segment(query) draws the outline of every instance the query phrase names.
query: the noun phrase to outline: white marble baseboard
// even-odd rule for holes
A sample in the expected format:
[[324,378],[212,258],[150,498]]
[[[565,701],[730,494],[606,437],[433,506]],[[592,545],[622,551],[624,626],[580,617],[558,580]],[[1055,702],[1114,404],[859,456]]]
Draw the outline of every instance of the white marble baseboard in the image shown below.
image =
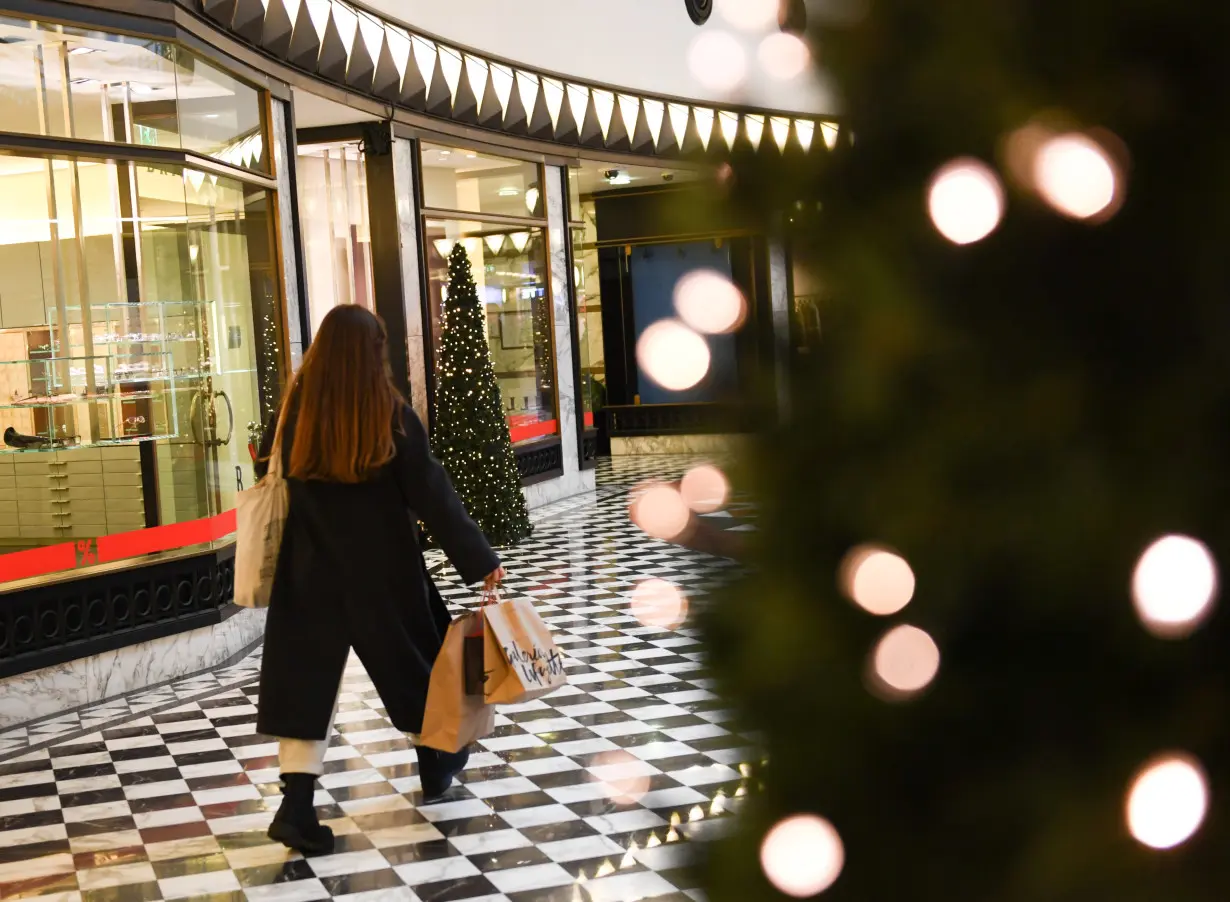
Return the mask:
[[219,623],[85,657],[0,680],[0,730],[110,699],[216,667],[252,645],[263,636],[266,611],[244,609]]
[[611,457],[647,455],[678,454],[728,455],[738,451],[743,438],[736,435],[670,435],[658,436],[611,437]]
[[573,496],[594,492],[596,475],[593,470],[566,472],[561,476],[528,486],[523,489],[528,509],[534,511]]

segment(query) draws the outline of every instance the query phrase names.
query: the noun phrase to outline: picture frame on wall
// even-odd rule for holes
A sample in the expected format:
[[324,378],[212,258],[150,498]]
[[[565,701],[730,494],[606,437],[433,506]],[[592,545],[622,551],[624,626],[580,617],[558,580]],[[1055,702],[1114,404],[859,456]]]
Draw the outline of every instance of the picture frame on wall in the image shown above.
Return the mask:
[[528,311],[512,311],[500,313],[500,336],[501,348],[505,350],[530,349],[534,348],[533,324],[532,313]]

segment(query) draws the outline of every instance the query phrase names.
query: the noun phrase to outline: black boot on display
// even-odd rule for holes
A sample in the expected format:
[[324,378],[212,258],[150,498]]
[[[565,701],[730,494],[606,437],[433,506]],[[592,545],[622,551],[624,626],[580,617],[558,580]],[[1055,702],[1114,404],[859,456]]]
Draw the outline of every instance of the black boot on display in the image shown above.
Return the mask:
[[31,436],[18,433],[14,427],[10,426],[4,432],[4,443],[10,447],[19,449],[43,447],[52,444],[52,441],[41,436]]
[[432,801],[444,795],[451,786],[454,778],[464,770],[468,762],[470,753],[468,747],[458,752],[446,752],[424,746],[418,746],[419,772],[424,802]]
[[334,835],[330,828],[319,823],[313,802],[316,777],[311,774],[281,774],[283,785],[283,800],[268,831],[269,838],[304,854],[328,854],[334,850]]

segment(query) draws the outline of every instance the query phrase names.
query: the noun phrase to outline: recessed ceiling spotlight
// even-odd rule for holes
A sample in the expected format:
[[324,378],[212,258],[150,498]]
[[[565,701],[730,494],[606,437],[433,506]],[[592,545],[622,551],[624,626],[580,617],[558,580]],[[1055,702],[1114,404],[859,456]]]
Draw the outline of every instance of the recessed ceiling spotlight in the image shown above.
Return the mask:
[[452,151],[443,149],[438,152],[440,157],[446,157],[451,156]]

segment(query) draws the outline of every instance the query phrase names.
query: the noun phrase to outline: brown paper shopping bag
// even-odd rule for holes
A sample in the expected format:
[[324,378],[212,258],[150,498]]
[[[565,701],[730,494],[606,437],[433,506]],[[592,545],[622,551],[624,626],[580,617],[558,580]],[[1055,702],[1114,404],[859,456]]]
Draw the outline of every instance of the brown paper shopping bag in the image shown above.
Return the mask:
[[431,673],[420,744],[448,752],[459,751],[476,740],[490,734],[494,727],[494,708],[485,703],[481,696],[467,696],[465,689],[464,666],[466,633],[471,630],[478,615],[471,614],[455,619],[450,625]]
[[535,611],[529,599],[521,598],[485,606],[482,610],[486,622],[484,634],[486,668],[485,696],[488,703],[517,703],[531,700],[550,693],[567,682],[563,658],[553,640],[550,630]]

